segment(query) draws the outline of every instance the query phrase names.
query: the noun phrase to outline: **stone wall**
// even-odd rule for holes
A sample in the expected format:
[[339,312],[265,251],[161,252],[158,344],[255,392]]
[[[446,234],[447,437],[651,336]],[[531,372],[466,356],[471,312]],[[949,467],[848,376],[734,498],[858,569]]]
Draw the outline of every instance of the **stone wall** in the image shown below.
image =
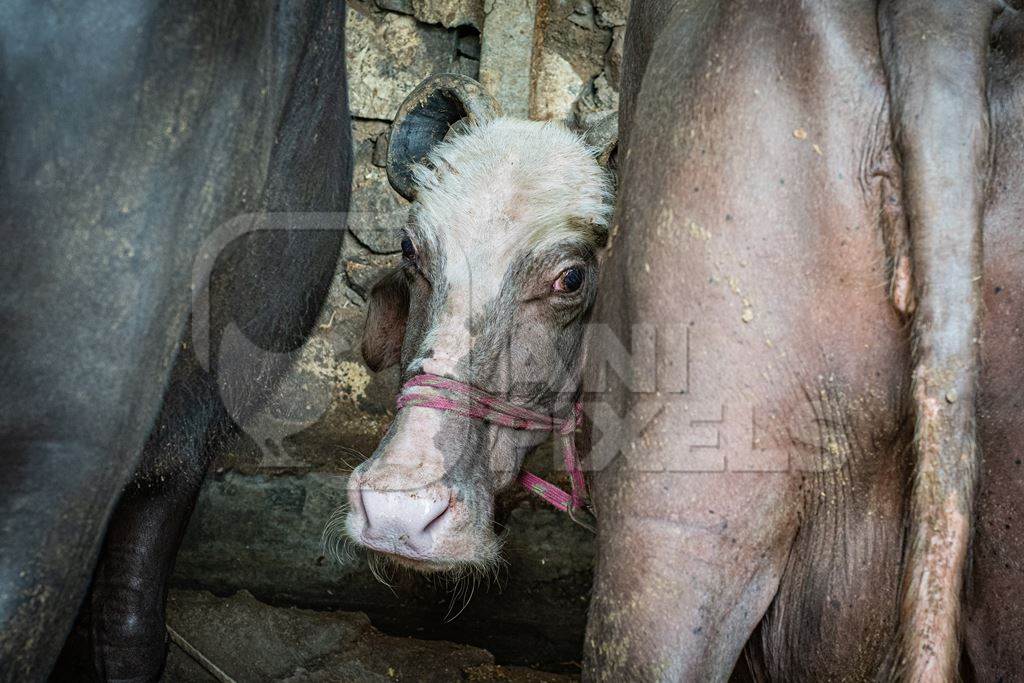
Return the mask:
[[[509,520],[508,565],[498,585],[482,586],[456,620],[445,620],[452,599],[457,613],[463,605],[450,588],[413,575],[396,576],[392,590],[376,581],[358,556],[340,565],[320,554],[320,533],[331,512],[344,501],[346,473],[372,451],[392,418],[398,378],[394,370],[373,374],[364,366],[358,352],[366,293],[374,281],[398,262],[398,228],[404,220],[405,201],[390,189],[383,166],[390,122],[407,93],[429,74],[448,71],[471,75],[490,87],[507,113],[583,126],[617,107],[618,70],[628,0],[350,0],[347,31],[349,79],[355,146],[353,206],[341,262],[319,324],[267,411],[243,425],[243,431],[211,470],[178,561],[175,584],[227,594],[242,588],[273,604],[364,610],[383,631],[458,641],[487,647],[500,661],[549,665],[578,658],[590,579],[593,539],[563,516],[515,492],[502,505],[513,509]],[[534,457],[539,470],[552,461],[548,452]]]

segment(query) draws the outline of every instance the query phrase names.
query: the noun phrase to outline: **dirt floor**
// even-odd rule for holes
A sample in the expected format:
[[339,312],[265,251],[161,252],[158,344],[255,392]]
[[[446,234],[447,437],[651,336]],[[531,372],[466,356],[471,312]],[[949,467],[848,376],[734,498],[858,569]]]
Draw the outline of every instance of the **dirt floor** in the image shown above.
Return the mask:
[[[223,681],[308,681],[331,682],[394,681],[501,681],[509,683],[558,683],[577,680],[574,676],[545,672],[524,667],[497,665],[492,654],[481,648],[446,641],[386,635],[371,625],[367,616],[359,612],[321,611],[267,605],[243,590],[225,599],[204,591],[172,590],[169,595],[167,621],[174,634],[163,679],[165,683]],[[87,656],[81,643],[68,649],[52,681],[83,680],[87,674]],[[211,671],[214,667],[227,676],[219,679]],[[212,666],[203,667],[198,660],[205,658]]]

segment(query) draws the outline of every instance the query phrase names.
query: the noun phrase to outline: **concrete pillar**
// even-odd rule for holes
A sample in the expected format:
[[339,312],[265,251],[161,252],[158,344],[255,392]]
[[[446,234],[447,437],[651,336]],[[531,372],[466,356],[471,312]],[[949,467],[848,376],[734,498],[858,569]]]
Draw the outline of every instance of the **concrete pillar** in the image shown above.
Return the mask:
[[528,117],[530,112],[531,73],[533,56],[535,20],[538,0],[484,0],[484,19],[481,38],[480,81],[499,100],[505,115],[523,118]]

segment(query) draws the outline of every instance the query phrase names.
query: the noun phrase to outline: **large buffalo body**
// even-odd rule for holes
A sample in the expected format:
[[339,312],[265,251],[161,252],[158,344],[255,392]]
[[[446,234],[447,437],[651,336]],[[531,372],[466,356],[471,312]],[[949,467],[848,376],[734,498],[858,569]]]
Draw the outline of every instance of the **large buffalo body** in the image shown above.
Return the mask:
[[[0,235],[0,557],[0,680],[33,680],[46,676],[85,592],[98,555],[101,559],[93,590],[93,626],[99,675],[118,680],[156,677],[163,658],[163,591],[178,541],[216,438],[259,405],[314,322],[336,264],[349,188],[350,137],[345,95],[343,33],[344,7],[342,2],[135,2],[48,4],[15,1],[0,6]],[[218,348],[226,330],[241,331],[262,353],[244,377],[218,373]],[[142,469],[119,503],[101,556],[105,525],[139,461]],[[209,293],[206,315],[189,316],[193,297]],[[234,398],[230,417],[220,398],[226,386]]]
[[[1020,678],[1022,538],[1018,516],[1024,478],[1021,462],[1024,300],[1022,30],[1020,14],[1002,3],[831,2],[652,2],[634,1],[623,67],[619,205],[594,317],[628,344],[645,323],[657,329],[660,354],[676,350],[686,376],[656,392],[613,381],[606,396],[629,427],[618,458],[596,475],[595,502],[600,517],[599,562],[586,647],[587,668],[595,677],[673,680],[724,680],[748,645],[754,667],[776,680],[866,680],[882,674],[918,680],[947,680],[958,665],[955,627],[964,584],[965,663],[983,680]],[[972,360],[981,339],[978,397]],[[976,404],[980,458],[975,455],[972,431]],[[602,363],[609,353],[596,343],[590,356]],[[979,255],[975,227],[984,234],[984,260]]]

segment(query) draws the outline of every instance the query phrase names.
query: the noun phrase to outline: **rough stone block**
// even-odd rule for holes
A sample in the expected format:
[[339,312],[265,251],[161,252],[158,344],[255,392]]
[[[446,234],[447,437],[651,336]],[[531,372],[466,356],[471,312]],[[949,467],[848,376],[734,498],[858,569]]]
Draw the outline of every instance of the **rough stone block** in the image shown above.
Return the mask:
[[414,13],[418,20],[426,23],[439,24],[449,28],[458,26],[469,25],[480,28],[483,18],[483,0],[411,0]]
[[589,30],[597,30],[596,15],[594,8],[590,0],[581,0],[574,5],[572,13],[568,18],[570,22],[582,28]]
[[612,42],[605,55],[605,72],[610,83],[616,90],[619,90],[620,77],[625,33],[625,27],[614,27],[612,34]]
[[[492,679],[516,683],[571,680],[557,674],[496,665],[492,654],[479,648],[437,640],[426,640],[388,636],[373,627],[363,613],[335,611],[327,612],[272,606],[259,601],[244,590],[224,599],[202,591],[174,590],[169,593],[167,619],[175,634],[236,681],[314,681],[327,682],[416,680],[421,681],[481,680],[473,676],[486,670]],[[181,683],[210,681],[210,676],[175,643],[170,646],[165,680]]]
[[479,61],[480,57],[481,45],[479,33],[473,32],[468,32],[459,36],[458,43],[458,50],[461,55],[468,57]]
[[393,13],[365,13],[349,7],[347,16],[346,43],[350,104],[354,117],[388,120],[393,119],[402,101],[425,77],[434,73],[450,71],[454,65],[457,37],[455,32],[419,23],[412,17]]
[[532,53],[536,5],[536,0],[485,0],[484,6],[485,18],[482,30],[480,70],[480,81],[499,101],[505,115],[522,118],[528,118],[531,86]]
[[574,104],[583,89],[583,81],[569,62],[553,51],[543,48],[540,60],[534,72],[534,94],[532,105],[531,118],[542,120],[567,120],[572,113]]
[[551,2],[547,8],[542,29],[542,44],[545,51],[555,52],[571,65],[584,83],[599,75],[604,68],[604,58],[612,39],[611,31],[595,24],[591,27],[585,19],[588,15],[579,13],[581,6],[585,11],[591,6],[587,3],[577,3],[574,9],[572,4]]
[[606,27],[625,26],[628,17],[630,6],[630,0],[594,0],[597,23],[601,26]]
[[381,9],[405,14],[413,14],[413,9],[412,0],[375,0],[375,4]]
[[596,78],[590,86],[578,100],[575,105],[576,121],[581,127],[586,128],[595,122],[603,118],[613,111],[617,111],[619,103],[619,95],[611,86],[606,76],[602,74]]
[[461,56],[457,59],[456,72],[474,79],[478,79],[480,70],[480,61]]
[[380,254],[396,253],[400,251],[400,231],[406,221],[408,202],[394,191],[388,182],[386,169],[373,163],[376,140],[368,140],[357,142],[353,181],[353,190],[348,225],[352,234],[372,252]]

